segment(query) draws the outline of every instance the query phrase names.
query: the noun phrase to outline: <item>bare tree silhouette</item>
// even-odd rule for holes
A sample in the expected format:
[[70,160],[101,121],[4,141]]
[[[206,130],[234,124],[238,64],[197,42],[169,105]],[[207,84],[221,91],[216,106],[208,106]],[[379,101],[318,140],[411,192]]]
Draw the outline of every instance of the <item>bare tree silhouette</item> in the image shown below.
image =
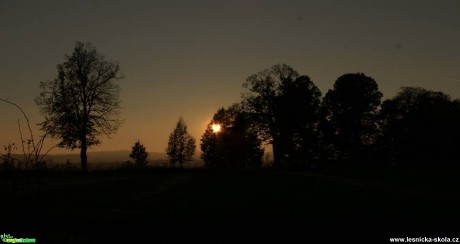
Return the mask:
[[72,55],[65,55],[66,62],[57,65],[58,77],[52,81],[41,82],[42,91],[36,101],[46,119],[41,124],[41,129],[54,138],[60,139],[59,147],[72,149],[80,148],[81,168],[83,172],[87,171],[87,148],[102,143],[98,138],[101,134],[108,135],[116,132],[121,122],[118,118],[120,101],[119,96],[119,87],[114,81],[121,79],[120,70],[117,63],[106,60],[104,56],[100,55],[90,43],[76,42]]

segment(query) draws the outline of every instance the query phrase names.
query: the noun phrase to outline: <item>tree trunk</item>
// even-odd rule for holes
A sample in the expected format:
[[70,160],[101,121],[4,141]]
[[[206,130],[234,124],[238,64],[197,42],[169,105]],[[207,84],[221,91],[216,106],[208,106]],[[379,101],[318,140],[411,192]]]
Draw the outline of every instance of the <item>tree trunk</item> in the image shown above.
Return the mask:
[[82,98],[83,112],[81,128],[80,134],[81,146],[80,156],[81,160],[81,169],[83,173],[87,173],[88,169],[87,168],[87,134],[87,130],[89,122],[89,119],[88,102],[86,94],[87,94],[87,86],[86,88],[88,77],[85,76],[81,79],[80,80],[82,88],[82,93],[83,97]]
[[273,148],[273,152],[274,166],[277,167],[281,166],[282,162],[283,152],[282,153],[282,148],[278,139],[274,139],[272,145]]
[[82,172],[87,172],[87,149],[86,145],[84,146],[82,145],[80,153],[81,163],[81,168]]
[[82,135],[81,142],[80,158],[81,160],[81,171],[85,173],[87,172],[87,148],[86,133],[83,137]]

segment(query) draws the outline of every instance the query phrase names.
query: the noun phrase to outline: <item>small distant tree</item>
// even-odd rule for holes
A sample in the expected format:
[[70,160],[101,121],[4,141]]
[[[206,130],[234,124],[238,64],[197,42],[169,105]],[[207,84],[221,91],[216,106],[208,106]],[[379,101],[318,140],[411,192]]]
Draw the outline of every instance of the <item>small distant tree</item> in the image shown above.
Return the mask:
[[184,162],[193,160],[193,156],[196,150],[195,139],[188,133],[186,124],[182,117],[181,117],[177,123],[175,128],[171,134],[169,138],[168,147],[166,148],[166,152],[169,158],[170,163],[175,166],[175,163],[179,163],[181,169]]
[[141,144],[139,140],[133,145],[131,154],[129,155],[134,161],[136,167],[139,168],[143,168],[148,162],[148,153],[146,152],[146,148]]

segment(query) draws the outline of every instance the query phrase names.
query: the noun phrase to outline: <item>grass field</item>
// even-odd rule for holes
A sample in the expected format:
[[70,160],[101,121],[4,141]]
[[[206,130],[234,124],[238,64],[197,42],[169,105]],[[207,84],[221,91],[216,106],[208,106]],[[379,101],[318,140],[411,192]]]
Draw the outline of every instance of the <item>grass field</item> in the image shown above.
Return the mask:
[[[403,182],[399,180],[370,180],[365,177],[352,177],[328,175],[303,171],[280,171],[270,170],[218,172],[202,170],[149,170],[142,172],[95,172],[84,176],[76,174],[60,174],[44,176],[23,184],[19,181],[3,178],[0,215],[0,232],[19,237],[37,238],[37,243],[149,243],[181,242],[186,243],[271,243],[344,242],[389,243],[389,237],[460,237],[459,224],[459,192],[452,182],[442,182],[442,177],[437,180]],[[14,187],[14,191],[7,191],[7,187]]]

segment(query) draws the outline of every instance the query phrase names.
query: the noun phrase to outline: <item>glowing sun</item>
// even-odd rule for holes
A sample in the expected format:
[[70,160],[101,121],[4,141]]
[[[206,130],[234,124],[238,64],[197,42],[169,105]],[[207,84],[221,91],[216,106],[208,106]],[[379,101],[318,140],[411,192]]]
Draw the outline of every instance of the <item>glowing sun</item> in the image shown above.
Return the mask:
[[217,124],[213,124],[212,127],[214,133],[217,133],[221,131],[221,125]]

